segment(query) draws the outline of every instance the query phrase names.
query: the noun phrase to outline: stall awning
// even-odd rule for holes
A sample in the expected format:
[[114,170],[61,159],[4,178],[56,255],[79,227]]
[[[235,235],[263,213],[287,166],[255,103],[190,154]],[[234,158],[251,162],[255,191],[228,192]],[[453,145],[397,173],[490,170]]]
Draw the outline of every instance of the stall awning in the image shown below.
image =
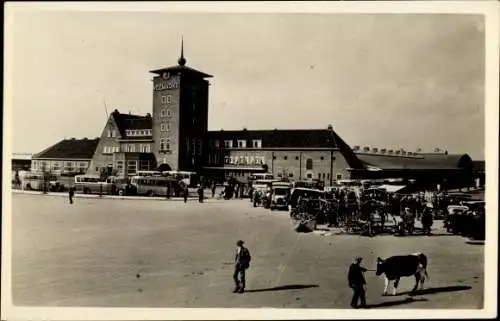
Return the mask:
[[377,188],[385,189],[388,193],[395,193],[400,191],[407,187],[406,185],[382,185]]

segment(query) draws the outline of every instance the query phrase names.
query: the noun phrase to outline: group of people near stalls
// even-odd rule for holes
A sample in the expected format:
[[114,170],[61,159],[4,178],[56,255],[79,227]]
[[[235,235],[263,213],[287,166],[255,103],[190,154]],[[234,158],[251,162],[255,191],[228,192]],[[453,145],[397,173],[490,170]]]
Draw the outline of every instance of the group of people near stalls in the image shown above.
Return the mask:
[[[364,222],[368,227],[368,233],[372,236],[377,230],[383,231],[386,224],[389,220],[393,221],[396,228],[395,232],[401,235],[410,234],[414,232],[416,219],[421,221],[424,234],[430,235],[434,219],[439,211],[446,211],[447,206],[454,201],[444,194],[432,193],[418,193],[407,195],[392,194],[380,189],[374,188],[364,189],[340,188],[324,192],[324,199],[322,211],[320,211],[322,218],[328,225],[338,227],[341,222]],[[306,195],[301,199],[310,197]]]

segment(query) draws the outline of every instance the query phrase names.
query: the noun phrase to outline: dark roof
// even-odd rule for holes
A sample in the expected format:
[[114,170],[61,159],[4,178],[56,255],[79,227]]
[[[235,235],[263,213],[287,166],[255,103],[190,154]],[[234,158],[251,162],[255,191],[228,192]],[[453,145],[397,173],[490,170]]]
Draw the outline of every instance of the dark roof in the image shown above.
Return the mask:
[[473,166],[474,170],[481,171],[485,171],[485,161],[473,161]]
[[[143,116],[119,113],[117,109],[111,114],[114,119],[122,136],[122,137],[126,137],[126,130],[130,129],[131,130],[152,129],[152,119],[150,115]],[[144,135],[149,137],[152,135]],[[132,137],[137,137],[136,135]]]
[[33,155],[33,159],[92,159],[96,148],[99,142],[99,138],[93,139],[76,139],[65,139],[52,146],[37,154]]
[[204,78],[212,78],[213,76],[202,72],[192,68],[186,66],[176,65],[178,66],[174,66],[162,68],[154,70],[151,70],[150,72],[158,75],[162,75],[164,72],[175,73],[182,73],[195,75]]
[[357,158],[352,150],[333,129],[330,125],[327,129],[306,129],[280,130],[276,129],[272,130],[233,130],[209,131],[207,137],[211,140],[232,140],[235,142],[242,139],[247,140],[247,146],[251,146],[253,140],[262,140],[262,148],[335,148],[340,150],[351,168],[359,168],[363,167],[362,162]]
[[472,161],[467,154],[456,155],[434,154],[419,155],[414,157],[396,156],[373,154],[366,154],[360,153],[355,155],[366,165],[388,170],[412,169],[419,170],[432,170],[463,169],[472,168]]
[[247,146],[251,146],[252,140],[262,140],[262,148],[277,148],[281,147],[300,148],[308,147],[313,148],[338,148],[335,140],[331,141],[329,139],[329,131],[325,129],[317,129],[315,130],[237,130],[209,131],[208,134],[209,139],[222,141],[227,140],[232,140],[236,142],[238,140],[247,140]]

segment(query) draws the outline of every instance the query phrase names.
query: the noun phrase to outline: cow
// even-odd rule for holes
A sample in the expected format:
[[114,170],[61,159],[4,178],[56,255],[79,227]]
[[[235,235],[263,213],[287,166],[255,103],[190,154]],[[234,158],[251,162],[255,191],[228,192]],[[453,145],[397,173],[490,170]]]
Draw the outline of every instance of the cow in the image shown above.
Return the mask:
[[393,295],[396,295],[398,285],[401,277],[408,277],[414,275],[416,280],[416,283],[412,291],[414,293],[417,289],[420,282],[421,290],[423,289],[425,279],[428,278],[427,267],[428,261],[426,256],[422,253],[415,253],[410,255],[393,256],[384,260],[379,257],[377,259],[377,266],[376,275],[379,276],[385,273],[385,287],[383,295],[387,295],[388,288],[390,281],[394,281]]

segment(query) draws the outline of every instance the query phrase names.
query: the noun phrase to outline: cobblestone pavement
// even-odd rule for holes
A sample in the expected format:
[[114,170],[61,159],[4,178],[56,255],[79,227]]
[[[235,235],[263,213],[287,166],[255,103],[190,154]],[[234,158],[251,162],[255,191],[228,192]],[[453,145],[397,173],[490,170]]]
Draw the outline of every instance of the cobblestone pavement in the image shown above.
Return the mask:
[[[428,256],[430,278],[423,293],[411,297],[407,292],[413,285],[414,278],[403,279],[400,284],[400,295],[392,297],[381,296],[385,281],[367,271],[368,303],[371,308],[481,308],[483,301],[483,245],[468,242],[464,238],[445,234],[436,227],[434,236],[397,237],[389,235],[366,237],[323,232],[299,234],[294,231],[287,212],[269,211],[262,208],[253,208],[248,200],[208,200],[202,204],[195,202],[154,202],[130,200],[78,198],[72,206],[62,197],[21,194],[12,194],[12,215],[12,283],[14,304],[36,306],[157,307],[241,307],[312,308],[348,308],[351,293],[346,280],[346,271],[354,256],[361,255],[367,268],[375,268],[376,258],[422,251]],[[235,243],[238,239],[244,239],[252,254],[252,265],[247,274],[247,292],[243,294],[232,294],[232,265]]]

